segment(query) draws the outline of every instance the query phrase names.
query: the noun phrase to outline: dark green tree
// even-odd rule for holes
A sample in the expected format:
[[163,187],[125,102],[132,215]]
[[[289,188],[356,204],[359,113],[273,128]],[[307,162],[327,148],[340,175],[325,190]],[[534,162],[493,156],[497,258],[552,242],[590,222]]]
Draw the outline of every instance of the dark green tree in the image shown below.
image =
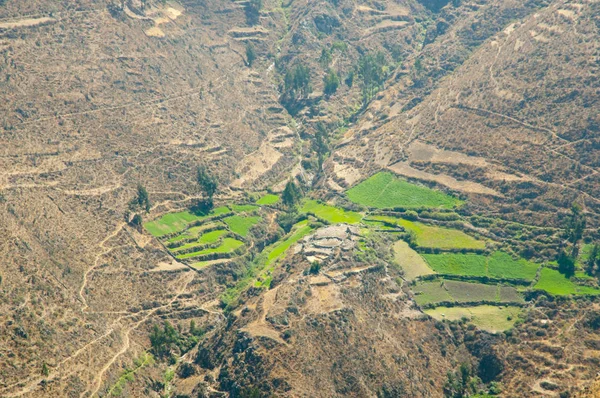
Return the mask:
[[301,108],[302,104],[300,101],[308,96],[312,91],[310,72],[309,68],[301,64],[294,65],[294,67],[287,71],[284,80],[284,84],[283,93],[280,99],[280,101],[292,115],[296,114]]
[[321,54],[319,58],[319,62],[321,66],[325,69],[327,69],[332,60],[332,55],[330,50],[326,48],[323,48]]
[[251,67],[256,59],[256,54],[255,49],[252,43],[248,42],[246,45],[246,54],[247,64],[250,68]]
[[247,24],[251,25],[255,25],[259,22],[260,18],[260,12],[262,8],[262,0],[251,0],[246,3],[245,9],[246,19]]
[[167,321],[165,321],[162,329],[157,325],[154,326],[150,335],[150,340],[153,352],[157,357],[162,358],[169,356],[179,343],[180,336],[177,330]]
[[386,60],[383,53],[380,52],[375,55],[371,55],[371,54],[363,56],[359,59],[358,73],[361,78],[362,82],[363,101],[365,105],[382,86],[387,76]]
[[316,130],[315,137],[313,141],[313,147],[317,155],[318,161],[318,170],[322,171],[323,164],[329,151],[329,135],[326,127],[324,123],[320,122],[316,124]]
[[41,374],[44,376],[48,376],[49,374],[49,369],[48,365],[44,362],[42,366]]
[[600,245],[596,243],[592,247],[586,262],[586,273],[591,276],[598,276],[600,273]]
[[327,97],[333,94],[337,91],[340,82],[337,74],[334,70],[330,69],[324,78],[324,93]]
[[571,213],[567,221],[565,230],[565,234],[566,238],[573,246],[574,255],[578,254],[577,253],[575,248],[582,237],[586,224],[585,214],[582,211],[581,207],[577,204],[573,204],[571,208]]
[[559,254],[557,258],[558,268],[559,272],[563,274],[568,278],[574,275],[575,271],[575,258],[563,250]]
[[301,191],[293,181],[289,181],[286,186],[282,194],[282,202],[289,208],[294,208],[295,206],[300,200],[302,196]]
[[215,176],[213,176],[207,168],[203,165],[198,166],[197,173],[197,182],[205,197],[205,201],[204,201],[206,209],[212,209],[214,203],[213,200],[214,194],[216,193],[218,186],[218,182]]
[[150,210],[151,204],[150,202],[148,193],[146,189],[142,184],[138,184],[137,189],[137,195],[135,199],[134,200],[136,205],[143,209],[147,212]]

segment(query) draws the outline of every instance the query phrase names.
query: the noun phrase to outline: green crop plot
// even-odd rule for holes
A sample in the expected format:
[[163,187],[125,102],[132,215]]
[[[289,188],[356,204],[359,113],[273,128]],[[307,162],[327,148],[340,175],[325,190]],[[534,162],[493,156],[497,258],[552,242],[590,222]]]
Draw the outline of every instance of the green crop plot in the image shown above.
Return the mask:
[[222,241],[221,245],[215,248],[210,248],[195,252],[189,253],[184,254],[176,256],[179,259],[185,259],[205,255],[219,253],[229,253],[243,246],[245,244],[238,240],[231,238],[226,238]]
[[330,223],[343,223],[356,224],[362,220],[362,214],[331,206],[312,200],[306,200],[301,210],[303,212],[313,214],[318,218],[328,221]]
[[443,285],[443,281],[435,281],[433,282],[427,282],[419,283],[412,288],[412,289],[415,294],[415,300],[419,305],[423,305],[444,302],[450,302],[454,301],[454,300]]
[[279,196],[271,194],[266,194],[256,201],[256,204],[261,205],[272,205],[276,203],[280,200]]
[[497,251],[491,254],[488,258],[488,276],[501,279],[514,279],[533,280],[540,265],[523,259],[516,260],[506,253]]
[[169,234],[185,230],[190,223],[200,221],[207,218],[226,213],[230,211],[228,207],[220,207],[212,210],[208,215],[196,214],[186,211],[174,213],[170,213],[163,215],[160,219],[148,222],[144,224],[145,229],[156,237],[160,237]]
[[578,285],[567,278],[564,275],[553,269],[544,267],[542,268],[540,278],[538,282],[534,287],[537,290],[543,290],[553,295],[596,295],[600,294],[600,290],[591,287]]
[[461,201],[440,191],[417,185],[395,177],[392,173],[386,172],[380,172],[347,191],[347,195],[350,200],[356,203],[373,208],[392,208],[396,207],[409,208],[425,207],[450,209],[462,205]]
[[294,231],[288,238],[281,242],[276,243],[266,250],[267,254],[268,252],[267,258],[266,265],[269,265],[279,258],[289,249],[291,245],[297,242],[302,238],[307,235],[313,230],[308,224],[306,220],[296,224]]
[[215,243],[219,241],[222,236],[228,232],[224,230],[217,230],[205,233],[206,234],[201,235],[197,241],[188,243],[184,245],[177,247],[172,250],[174,252],[178,252],[195,247],[202,246]]
[[508,254],[501,252],[495,252],[487,257],[482,255],[474,254],[461,254],[453,253],[431,254],[423,254],[423,256],[431,268],[438,273],[445,274],[482,277],[486,276],[501,279],[515,279],[531,281],[535,276],[539,265],[522,259],[515,260]]
[[250,216],[246,217],[237,215],[233,215],[235,216],[228,217],[223,220],[229,227],[231,231],[240,235],[246,237],[250,229],[259,222],[261,221],[261,217],[255,216]]
[[422,255],[432,269],[436,272],[442,274],[470,276],[476,276],[480,277],[487,276],[487,257],[483,255],[473,254],[442,253],[444,254],[424,254]]
[[253,205],[232,205],[230,206],[233,211],[237,213],[249,212],[255,210],[259,208],[259,206]]
[[173,237],[167,240],[168,243],[178,242],[182,240],[189,239],[198,238],[204,231],[215,228],[224,229],[224,225],[220,222],[211,223],[203,224],[199,226],[193,227],[187,229],[181,234]]
[[512,328],[518,316],[521,311],[521,307],[502,307],[486,305],[481,306],[461,307],[437,307],[424,312],[438,320],[459,320],[466,317],[472,323],[481,329],[493,333],[497,333]]

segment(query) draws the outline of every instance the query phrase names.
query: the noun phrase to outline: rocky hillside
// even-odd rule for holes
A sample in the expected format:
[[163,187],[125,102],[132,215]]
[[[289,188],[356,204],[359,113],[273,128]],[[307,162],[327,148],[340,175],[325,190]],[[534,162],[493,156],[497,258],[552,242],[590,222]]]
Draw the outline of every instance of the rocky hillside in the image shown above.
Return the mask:
[[[399,238],[420,246],[407,227],[375,222],[368,217],[395,215],[349,200],[345,191],[382,169],[447,194],[461,210],[397,209],[407,219],[468,232],[484,246],[465,252],[488,256],[496,249],[550,263],[567,244],[560,231],[570,221],[572,203],[578,203],[588,223],[581,230],[587,244],[598,238],[600,178],[598,174],[600,4],[596,1],[530,0],[380,0],[232,0],[80,0],[74,1],[0,0],[0,132],[0,397],[103,396],[266,396],[439,396],[456,393],[459,378],[474,387],[469,391],[519,396],[569,396],[591,385],[597,370],[597,301],[592,295],[572,301],[534,290],[541,272],[517,286],[523,317],[508,331],[500,334],[462,321],[442,322],[428,315],[392,248]],[[213,213],[194,212],[205,193],[196,181],[199,165],[219,182]],[[278,197],[293,180],[302,195],[331,201],[335,209],[311,201],[287,205],[290,191]],[[594,290],[597,283],[577,274],[576,282]],[[145,224],[151,220],[165,230],[158,233]],[[484,225],[483,218],[496,220],[494,226]]]

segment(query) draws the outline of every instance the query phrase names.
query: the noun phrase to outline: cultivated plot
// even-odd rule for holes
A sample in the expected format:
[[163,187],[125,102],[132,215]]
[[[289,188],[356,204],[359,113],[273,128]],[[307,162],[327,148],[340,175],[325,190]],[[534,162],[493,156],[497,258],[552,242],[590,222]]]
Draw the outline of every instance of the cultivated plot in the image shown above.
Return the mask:
[[463,202],[455,198],[442,192],[408,182],[398,178],[391,173],[385,172],[381,172],[376,174],[347,191],[347,195],[350,200],[354,202],[368,207],[381,209],[386,208],[416,208],[425,207],[450,209],[461,205]]

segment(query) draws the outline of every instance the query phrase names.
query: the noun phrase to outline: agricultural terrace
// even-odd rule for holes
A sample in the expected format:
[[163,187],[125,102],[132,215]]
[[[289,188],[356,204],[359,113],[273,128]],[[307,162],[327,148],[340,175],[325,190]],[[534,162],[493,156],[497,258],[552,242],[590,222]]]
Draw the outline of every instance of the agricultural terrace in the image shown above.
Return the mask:
[[519,304],[524,303],[523,297],[514,287],[497,284],[486,284],[447,280],[442,279],[428,282],[419,282],[412,288],[415,295],[415,301],[421,306],[437,304],[446,302],[463,303],[479,303],[483,302],[490,303],[508,303]]
[[156,237],[160,237],[182,231],[188,228],[189,225],[195,223],[199,223],[209,218],[230,212],[229,208],[224,206],[224,207],[215,208],[207,215],[199,213],[198,214],[187,211],[172,213],[167,213],[157,220],[148,222],[144,224],[146,230]]
[[280,199],[279,196],[272,194],[267,194],[259,198],[256,202],[256,204],[263,206],[268,205],[272,205],[278,203]]
[[451,209],[460,206],[463,202],[445,193],[422,186],[410,183],[405,180],[400,179],[391,173],[387,172],[381,172],[376,174],[347,191],[348,198],[355,203],[372,208],[382,209],[387,208],[418,208],[425,207]]
[[349,211],[343,209],[318,202],[314,200],[306,200],[301,208],[301,212],[313,215],[317,218],[321,219],[333,224],[338,223],[342,223],[355,224],[360,222],[363,217],[360,213]]
[[260,216],[245,216],[235,215],[226,218],[223,220],[230,230],[235,233],[243,237],[247,236],[250,229],[262,220]]
[[448,249],[457,249],[478,250],[485,249],[485,242],[474,238],[459,230],[427,225],[419,222],[415,222],[403,219],[386,216],[371,216],[369,220],[379,221],[392,226],[401,227],[408,231],[413,232],[416,236],[416,244],[421,247],[429,248]]
[[533,288],[537,290],[543,290],[553,295],[596,295],[600,294],[600,290],[591,287],[578,285],[554,269],[544,267],[541,271],[539,280]]
[[497,333],[512,328],[518,317],[521,311],[521,307],[480,305],[479,306],[459,307],[438,307],[434,309],[425,310],[425,313],[438,320],[448,320],[453,321],[466,319],[481,329],[493,333]]

